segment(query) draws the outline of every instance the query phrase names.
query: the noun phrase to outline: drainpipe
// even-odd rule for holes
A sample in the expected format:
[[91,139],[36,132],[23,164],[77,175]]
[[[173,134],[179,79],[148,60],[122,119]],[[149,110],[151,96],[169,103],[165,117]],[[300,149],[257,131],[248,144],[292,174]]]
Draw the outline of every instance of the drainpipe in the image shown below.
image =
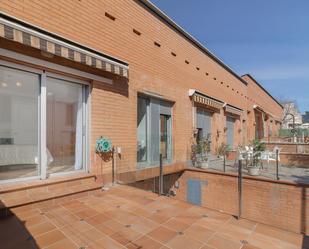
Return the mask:
[[239,160],[238,171],[238,214],[237,219],[240,219],[242,214],[242,162],[243,161]]

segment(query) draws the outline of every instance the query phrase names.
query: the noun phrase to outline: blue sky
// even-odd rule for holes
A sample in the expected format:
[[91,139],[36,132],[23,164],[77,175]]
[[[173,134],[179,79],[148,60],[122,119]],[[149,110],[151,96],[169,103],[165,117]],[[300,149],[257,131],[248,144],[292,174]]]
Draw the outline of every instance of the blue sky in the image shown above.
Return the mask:
[[152,2],[162,10],[176,22],[214,53],[240,75],[249,73],[255,78],[277,99],[291,99],[296,101],[301,111],[309,110],[309,0],[190,0],[152,0]]

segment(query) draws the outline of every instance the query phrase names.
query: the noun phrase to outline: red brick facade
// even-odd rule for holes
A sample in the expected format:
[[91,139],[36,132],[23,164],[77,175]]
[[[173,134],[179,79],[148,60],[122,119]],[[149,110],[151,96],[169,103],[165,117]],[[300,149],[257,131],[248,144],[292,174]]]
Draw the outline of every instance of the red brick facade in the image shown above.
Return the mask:
[[[137,99],[138,93],[154,93],[165,99],[173,102],[172,128],[173,164],[180,163],[186,163],[190,158],[190,145],[195,124],[193,119],[194,105],[188,94],[188,89],[195,89],[206,95],[243,110],[242,115],[236,119],[234,129],[234,146],[247,143],[255,137],[254,105],[261,107],[266,113],[264,129],[271,127],[272,134],[276,134],[279,127],[279,122],[274,120],[281,117],[282,109],[280,105],[250,78],[245,77],[241,79],[212,58],[138,1],[126,0],[104,1],[51,1],[47,0],[35,1],[12,1],[0,0],[0,10],[6,14],[78,43],[92,48],[125,61],[129,63],[129,77],[127,82],[117,76],[107,75],[113,79],[113,84],[95,81],[91,85],[91,133],[90,154],[91,164],[90,171],[98,175],[110,173],[111,163],[102,162],[100,158],[95,154],[94,147],[96,139],[101,136],[109,137],[115,146],[121,147],[121,158],[117,156],[116,163],[118,173],[136,171],[137,135],[136,129],[137,117]],[[226,114],[223,107],[212,115],[212,152],[223,142],[226,142]],[[18,49],[24,53],[40,57],[29,50]],[[56,58],[48,60],[63,64],[67,63]],[[17,50],[14,46],[7,46],[2,43],[1,47]],[[90,72],[98,73],[88,68],[81,68]],[[268,136],[269,132],[264,132],[264,136]]]

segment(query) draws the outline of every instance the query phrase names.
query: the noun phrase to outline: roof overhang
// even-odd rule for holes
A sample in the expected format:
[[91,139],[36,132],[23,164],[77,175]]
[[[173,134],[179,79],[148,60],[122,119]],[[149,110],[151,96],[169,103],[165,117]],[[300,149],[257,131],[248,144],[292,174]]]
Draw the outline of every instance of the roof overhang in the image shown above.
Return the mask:
[[0,12],[0,38],[21,44],[26,47],[30,47],[38,50],[42,53],[50,54],[52,56],[57,56],[74,62],[83,64],[90,67],[123,77],[128,78],[128,72],[129,68],[128,63],[112,57],[108,55],[105,55],[93,49],[84,46],[75,42],[46,31],[37,27],[13,18]]

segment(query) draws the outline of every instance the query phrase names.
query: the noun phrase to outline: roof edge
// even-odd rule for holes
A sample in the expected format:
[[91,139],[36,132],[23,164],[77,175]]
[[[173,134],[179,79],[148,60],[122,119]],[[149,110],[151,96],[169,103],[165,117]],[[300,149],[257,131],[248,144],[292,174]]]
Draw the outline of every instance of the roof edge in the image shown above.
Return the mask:
[[148,0],[136,0],[148,9],[153,13],[157,15],[158,17],[169,25],[188,40],[199,49],[208,56],[220,65],[226,70],[239,80],[244,84],[247,85],[247,82],[244,80],[242,78],[220,59],[216,56],[208,49],[203,45],[195,38],[186,31],[179,25],[175,22],[166,14],[151,2]]
[[241,76],[242,77],[247,76],[257,84],[265,93],[269,96],[283,109],[284,109],[283,105],[275,98],[256,80],[248,73]]

